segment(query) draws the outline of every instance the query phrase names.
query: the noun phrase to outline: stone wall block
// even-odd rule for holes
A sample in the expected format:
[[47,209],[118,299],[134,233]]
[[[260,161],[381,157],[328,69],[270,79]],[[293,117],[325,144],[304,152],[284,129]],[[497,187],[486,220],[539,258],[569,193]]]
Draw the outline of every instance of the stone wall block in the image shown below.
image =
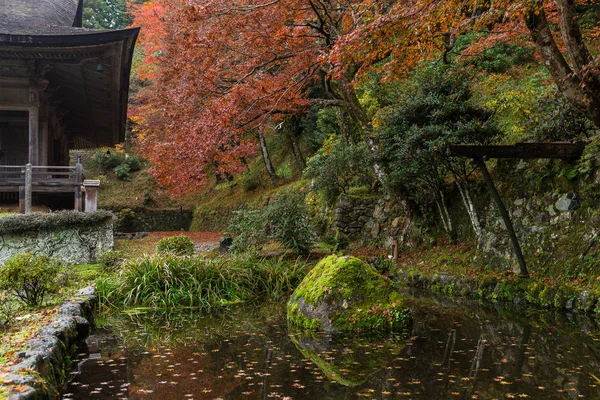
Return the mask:
[[[59,389],[69,371],[64,371],[68,364],[67,358],[72,347],[77,341],[85,339],[91,330],[93,310],[97,301],[94,288],[90,287],[77,292],[77,299],[63,303],[59,309],[58,315],[49,324],[38,331],[35,338],[26,343],[27,349],[17,355],[22,360],[11,368],[11,373],[6,376],[1,384],[10,387],[9,400],[29,400],[57,398]],[[20,385],[18,390],[12,390],[13,385]]]

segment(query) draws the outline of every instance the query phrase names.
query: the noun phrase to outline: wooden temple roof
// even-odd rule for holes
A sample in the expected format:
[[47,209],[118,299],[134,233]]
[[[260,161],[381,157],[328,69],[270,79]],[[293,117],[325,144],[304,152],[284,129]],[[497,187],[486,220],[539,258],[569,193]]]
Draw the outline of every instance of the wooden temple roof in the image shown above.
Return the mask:
[[38,76],[48,81],[47,92],[51,94],[51,102],[61,116],[61,122],[69,136],[90,145],[112,145],[124,141],[130,71],[134,47],[139,28],[109,31],[81,29],[82,0],[0,0],[0,60],[11,60],[28,63]]

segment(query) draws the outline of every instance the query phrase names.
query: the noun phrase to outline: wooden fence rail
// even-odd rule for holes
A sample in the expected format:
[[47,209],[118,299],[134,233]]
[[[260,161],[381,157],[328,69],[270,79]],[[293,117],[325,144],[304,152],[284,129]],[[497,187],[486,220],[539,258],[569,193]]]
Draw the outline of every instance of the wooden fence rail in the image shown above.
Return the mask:
[[31,204],[32,192],[59,193],[68,193],[70,192],[74,194],[74,209],[78,211],[82,211],[82,186],[84,181],[83,170],[79,158],[75,166],[35,166],[28,164],[23,166],[7,165],[0,165],[0,192],[19,192],[19,204],[20,212],[25,213],[31,213]]

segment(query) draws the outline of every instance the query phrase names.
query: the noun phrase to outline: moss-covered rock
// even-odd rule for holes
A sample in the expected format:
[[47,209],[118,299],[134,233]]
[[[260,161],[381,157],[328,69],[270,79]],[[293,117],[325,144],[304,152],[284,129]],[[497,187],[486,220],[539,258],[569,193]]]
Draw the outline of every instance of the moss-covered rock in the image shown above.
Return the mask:
[[321,330],[329,332],[369,331],[374,330],[385,331],[404,329],[411,320],[410,314],[401,295],[394,289],[391,280],[381,275],[371,266],[354,257],[329,256],[318,263],[305,278],[294,292],[287,306],[287,316],[289,324],[298,328]]

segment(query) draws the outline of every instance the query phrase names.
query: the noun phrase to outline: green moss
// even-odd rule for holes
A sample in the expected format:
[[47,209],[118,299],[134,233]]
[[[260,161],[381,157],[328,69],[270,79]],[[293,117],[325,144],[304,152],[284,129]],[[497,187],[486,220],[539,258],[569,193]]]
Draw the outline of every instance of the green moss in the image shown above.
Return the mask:
[[556,294],[556,288],[550,287],[545,287],[539,294],[538,299],[539,303],[538,304],[543,307],[548,308],[553,306],[554,304],[554,298]]
[[[394,330],[406,327],[410,320],[410,315],[400,294],[394,290],[392,282],[387,278],[377,273],[374,268],[354,257],[339,257],[334,255],[321,260],[306,277],[295,291],[288,305],[288,321],[291,325],[307,329],[322,329],[330,323],[334,331]],[[299,302],[303,302],[308,309],[314,310],[322,304],[332,311],[326,316],[310,318],[300,311]]]

